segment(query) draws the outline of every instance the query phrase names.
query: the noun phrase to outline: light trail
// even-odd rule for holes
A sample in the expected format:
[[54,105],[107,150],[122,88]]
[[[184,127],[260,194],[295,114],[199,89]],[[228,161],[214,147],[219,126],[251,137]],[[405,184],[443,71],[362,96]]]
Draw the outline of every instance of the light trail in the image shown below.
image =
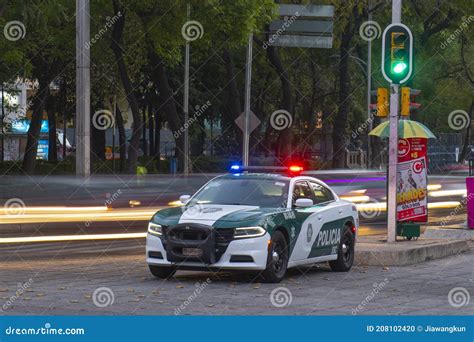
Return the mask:
[[341,196],[338,198],[349,201],[354,203],[367,202],[371,199],[370,198],[369,196]]
[[467,190],[465,189],[457,189],[455,190],[447,190],[433,191],[429,193],[429,196],[434,197],[438,197],[457,196],[462,196],[466,197],[467,195]]
[[22,243],[55,242],[78,241],[101,240],[133,239],[140,238],[145,238],[148,233],[123,233],[119,234],[98,234],[76,235],[45,236],[31,237],[22,237],[4,238],[0,238],[0,244],[13,244]]
[[31,208],[25,208],[25,212],[21,211],[13,214],[5,214],[0,216],[0,225],[5,224],[49,223],[60,222],[96,222],[119,221],[141,221],[148,220],[159,210],[166,207],[152,207],[144,209],[125,208],[111,209],[104,206],[105,210],[101,209],[97,210],[83,209],[79,208],[64,210],[54,213],[55,208],[52,213],[44,213],[40,212],[34,213],[36,209]]

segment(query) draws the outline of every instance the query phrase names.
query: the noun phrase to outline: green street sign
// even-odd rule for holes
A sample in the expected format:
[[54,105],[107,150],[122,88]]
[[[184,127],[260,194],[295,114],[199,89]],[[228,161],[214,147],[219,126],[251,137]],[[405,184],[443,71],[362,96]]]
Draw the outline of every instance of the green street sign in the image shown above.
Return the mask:
[[408,81],[413,71],[413,39],[412,34],[409,28],[402,24],[391,24],[384,29],[382,40],[382,64],[381,62],[383,76],[388,81],[395,84],[402,84]]

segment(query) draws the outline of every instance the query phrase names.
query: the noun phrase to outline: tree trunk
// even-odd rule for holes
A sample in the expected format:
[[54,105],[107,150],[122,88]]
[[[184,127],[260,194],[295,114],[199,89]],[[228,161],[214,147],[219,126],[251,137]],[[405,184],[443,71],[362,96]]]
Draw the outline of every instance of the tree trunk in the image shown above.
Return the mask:
[[116,105],[116,116],[115,121],[118,129],[119,137],[119,143],[120,165],[120,172],[124,172],[125,168],[126,154],[126,136],[124,127],[124,123],[123,119],[122,114],[118,105],[117,103]]
[[172,89],[169,84],[167,72],[164,63],[156,53],[153,46],[149,43],[148,50],[148,58],[149,58],[152,70],[151,75],[153,82],[157,88],[159,95],[158,97],[160,105],[157,109],[158,112],[161,112],[168,123],[172,131],[175,138],[176,146],[175,155],[178,159],[178,169],[183,171],[184,157],[184,136],[180,130],[183,126],[182,119],[183,115],[179,115],[176,106]]
[[142,107],[142,121],[143,125],[142,134],[142,144],[143,156],[147,156],[148,154],[148,146],[146,137],[146,133],[147,113],[147,105],[145,102]]
[[49,82],[41,79],[39,81],[39,87],[33,100],[32,117],[27,136],[27,140],[23,162],[22,167],[23,171],[27,174],[33,174],[35,169],[37,152],[38,142],[39,139],[43,113],[47,99],[49,95]]
[[160,139],[161,135],[161,126],[162,124],[160,114],[155,110],[154,114],[155,120],[155,135],[154,133],[155,139],[155,144],[154,148],[155,152],[154,158],[156,163],[156,168],[159,172],[160,167],[161,151]]
[[56,109],[53,107],[47,111],[48,121],[48,132],[49,130],[48,137],[49,144],[48,151],[48,160],[50,161],[57,162],[57,142],[56,119]]
[[345,150],[346,146],[345,139],[346,128],[350,107],[350,87],[349,64],[349,55],[350,43],[352,35],[350,31],[349,24],[347,24],[345,30],[341,33],[339,72],[339,108],[333,123],[333,130],[332,134],[333,146],[333,162],[332,164],[333,168],[345,168],[345,157],[346,155]]
[[[92,153],[91,158],[92,162],[104,161],[106,160],[105,149],[106,141],[105,130],[101,130],[97,129],[95,125],[91,125],[91,149]],[[104,108],[103,102],[99,104],[99,108]]]
[[[134,93],[132,84],[128,75],[124,60],[124,55],[122,47],[123,43],[123,33],[126,15],[125,9],[118,4],[118,0],[113,0],[113,7],[118,19],[113,28],[112,35],[112,46],[120,77],[133,117],[133,126],[132,135],[128,149],[127,172],[134,174],[136,173],[139,145],[142,132],[142,123],[138,101]],[[119,11],[122,15],[118,15]]]
[[472,131],[474,116],[473,114],[474,110],[474,101],[472,101],[471,104],[469,111],[469,124],[466,128],[466,132],[465,132],[463,148],[462,149],[459,160],[460,163],[463,163],[469,155],[470,153],[469,149],[469,145],[472,144],[471,129]]
[[234,122],[237,117],[242,114],[241,99],[236,80],[236,76],[235,67],[232,55],[228,49],[224,47],[223,52],[223,59],[225,63],[226,77],[227,81],[226,88],[227,92],[226,111],[224,111],[222,121],[222,132],[227,135],[226,139],[235,139],[238,143],[237,149],[242,152],[243,136],[242,132]]
[[154,130],[154,111],[153,104],[150,98],[148,97],[147,105],[148,111],[148,122],[149,142],[149,155],[154,158],[155,156],[155,151]]
[[[292,87],[291,83],[289,81],[289,76],[281,61],[278,51],[275,47],[269,46],[267,49],[267,57],[277,72],[280,79],[282,95],[281,108],[289,112],[292,117],[292,121],[295,121],[293,110]],[[280,131],[278,138],[277,155],[281,160],[291,159],[292,149],[292,130],[291,126]]]

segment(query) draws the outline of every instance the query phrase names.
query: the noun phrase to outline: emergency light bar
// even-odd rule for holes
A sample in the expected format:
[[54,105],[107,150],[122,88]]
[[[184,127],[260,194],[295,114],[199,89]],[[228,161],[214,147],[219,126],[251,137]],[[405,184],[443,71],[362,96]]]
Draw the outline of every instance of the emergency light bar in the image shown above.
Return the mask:
[[289,174],[293,175],[301,173],[303,171],[303,167],[298,165],[292,165],[287,167],[285,166],[244,166],[237,164],[232,164],[229,170],[233,173],[251,172],[270,173],[282,173]]

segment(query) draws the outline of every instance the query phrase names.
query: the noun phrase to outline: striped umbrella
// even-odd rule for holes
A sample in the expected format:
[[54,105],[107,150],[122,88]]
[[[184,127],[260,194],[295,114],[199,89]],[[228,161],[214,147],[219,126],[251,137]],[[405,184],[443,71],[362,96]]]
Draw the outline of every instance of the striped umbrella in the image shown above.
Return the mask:
[[[399,138],[436,138],[429,128],[422,124],[418,122],[410,120],[399,120],[398,128]],[[379,125],[370,132],[369,131],[369,135],[381,137],[389,137],[389,133],[390,129],[389,124],[389,120]]]

